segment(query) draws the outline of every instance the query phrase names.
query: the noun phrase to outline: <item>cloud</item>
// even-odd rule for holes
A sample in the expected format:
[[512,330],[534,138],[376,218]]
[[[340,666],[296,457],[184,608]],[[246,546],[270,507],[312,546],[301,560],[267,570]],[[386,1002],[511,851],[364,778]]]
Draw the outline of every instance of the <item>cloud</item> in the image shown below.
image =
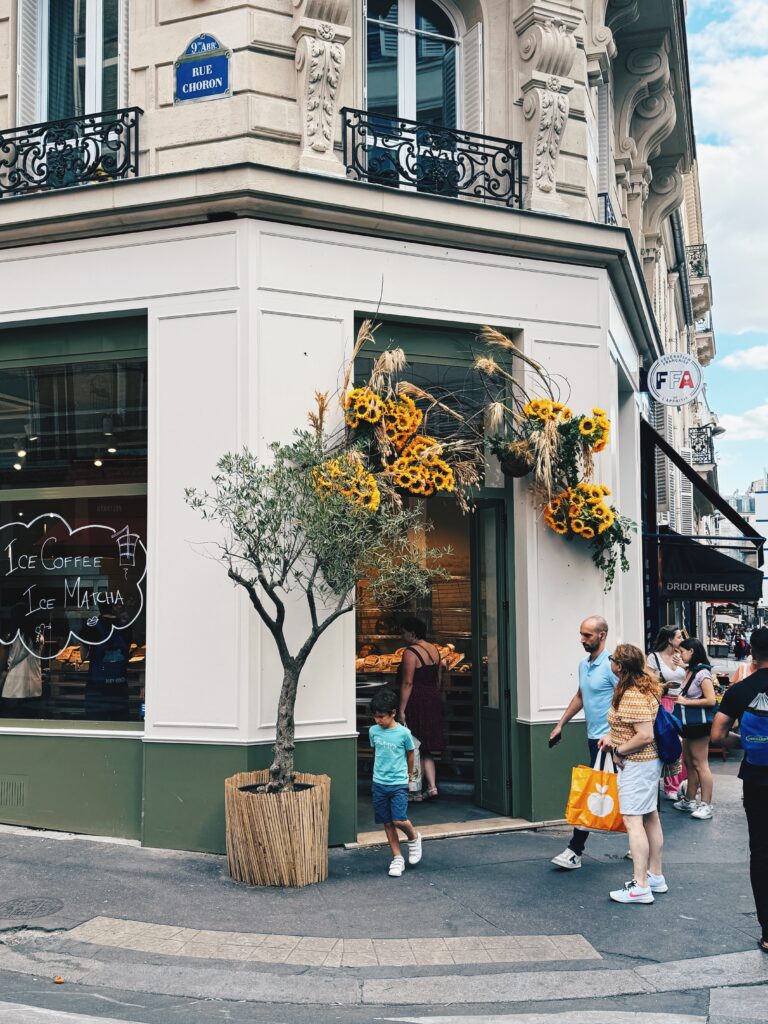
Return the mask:
[[720,360],[720,366],[732,369],[746,368],[760,370],[768,370],[768,345],[759,345],[734,351]]
[[731,414],[723,414],[718,417],[719,423],[727,432],[718,438],[718,445],[729,442],[768,440],[768,401],[766,403],[757,407],[750,409],[739,415]]
[[737,334],[752,330],[768,330],[768,304],[763,303],[763,269],[768,259],[768,236],[763,229],[768,215],[768,198],[759,169],[763,166],[763,144],[768,131],[768,106],[760,101],[768,75],[768,4],[763,0],[735,0],[717,5],[699,0],[691,5],[697,27],[707,16],[712,18],[689,35],[694,120],[699,141],[697,149],[702,195],[705,240],[708,244],[713,285],[715,325],[719,330]]

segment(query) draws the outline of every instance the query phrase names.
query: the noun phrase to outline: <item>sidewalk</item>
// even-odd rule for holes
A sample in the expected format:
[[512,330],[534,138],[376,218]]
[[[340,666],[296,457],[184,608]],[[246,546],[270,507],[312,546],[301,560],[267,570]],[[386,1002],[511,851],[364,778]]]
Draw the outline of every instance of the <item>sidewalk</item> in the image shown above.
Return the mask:
[[[0,1022],[27,1020],[7,1003],[50,1008],[107,1019],[147,1021],[220,1021],[415,1020],[442,1009],[453,1022],[493,1019],[493,1014],[547,1013],[553,1024],[564,1024],[563,1011],[612,1011],[645,1023],[654,1013],[673,1014],[663,1024],[706,1019],[711,1006],[740,1007],[741,1017],[713,1015],[711,1021],[762,1020],[742,1013],[751,997],[756,1007],[768,1005],[768,958],[755,949],[757,930],[747,873],[747,843],[735,763],[712,763],[716,776],[715,819],[695,823],[665,803],[666,871],[671,890],[651,907],[622,907],[608,901],[607,892],[629,877],[625,836],[590,836],[583,870],[570,873],[553,871],[548,860],[565,846],[567,832],[560,828],[425,843],[423,863],[396,880],[387,876],[388,853],[382,848],[331,851],[329,881],[298,891],[256,890],[230,881],[223,858],[139,849],[134,846],[0,831]],[[736,995],[723,996],[722,987],[737,985]],[[64,985],[52,985],[54,975],[65,977]]]

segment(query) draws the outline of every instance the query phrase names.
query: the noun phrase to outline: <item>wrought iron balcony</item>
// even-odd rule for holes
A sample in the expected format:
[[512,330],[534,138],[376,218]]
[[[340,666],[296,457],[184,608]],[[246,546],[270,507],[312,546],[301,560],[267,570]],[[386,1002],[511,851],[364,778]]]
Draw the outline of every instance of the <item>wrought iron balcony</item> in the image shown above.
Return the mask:
[[0,198],[127,178],[138,175],[139,119],[143,111],[138,107],[118,110],[21,127],[0,132]]
[[598,193],[598,207],[600,224],[613,226],[618,226],[618,222],[611,203],[608,193]]
[[710,425],[689,428],[689,446],[692,452],[692,462],[694,466],[715,465],[715,456],[713,438],[713,431]]
[[693,278],[705,278],[709,277],[708,253],[706,244],[686,247],[686,252],[689,276]]
[[396,118],[345,107],[342,111],[343,127],[343,157],[349,178],[370,183],[435,195],[496,203],[516,209],[522,208],[522,148],[520,143],[451,128],[440,127],[403,118]]

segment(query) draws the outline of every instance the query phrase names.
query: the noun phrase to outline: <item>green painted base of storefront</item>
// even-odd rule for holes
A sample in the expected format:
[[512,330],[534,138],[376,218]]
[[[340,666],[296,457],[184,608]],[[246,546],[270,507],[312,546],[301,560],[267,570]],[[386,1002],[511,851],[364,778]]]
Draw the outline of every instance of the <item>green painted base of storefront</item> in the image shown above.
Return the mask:
[[[237,745],[178,743],[144,743],[139,732],[135,738],[67,736],[65,728],[57,736],[4,734],[0,746],[0,822],[4,823],[96,835],[140,839],[144,846],[214,853],[225,852],[224,807],[224,779],[237,772],[268,768],[272,751],[271,744]],[[298,741],[296,749],[297,770],[331,775],[330,845],[338,845],[356,839],[356,738]]]
[[565,726],[560,743],[550,750],[548,743],[553,724],[549,723],[531,725],[523,723],[516,723],[516,755],[514,763],[515,777],[514,794],[515,814],[531,821],[543,821],[564,818],[571,780],[571,770],[576,764],[585,764],[588,757],[587,736],[585,722],[573,722]]

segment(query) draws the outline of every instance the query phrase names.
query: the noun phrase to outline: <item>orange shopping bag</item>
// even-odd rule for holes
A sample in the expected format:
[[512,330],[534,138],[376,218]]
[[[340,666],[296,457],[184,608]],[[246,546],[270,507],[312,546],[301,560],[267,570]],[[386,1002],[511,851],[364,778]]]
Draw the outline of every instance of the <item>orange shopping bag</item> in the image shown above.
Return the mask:
[[[626,832],[619,806],[618,791],[618,778],[615,772],[610,754],[599,754],[592,768],[581,765],[573,768],[571,787],[565,816],[568,822],[578,828],[608,832]],[[604,770],[600,770],[599,765],[602,758],[604,762]]]

